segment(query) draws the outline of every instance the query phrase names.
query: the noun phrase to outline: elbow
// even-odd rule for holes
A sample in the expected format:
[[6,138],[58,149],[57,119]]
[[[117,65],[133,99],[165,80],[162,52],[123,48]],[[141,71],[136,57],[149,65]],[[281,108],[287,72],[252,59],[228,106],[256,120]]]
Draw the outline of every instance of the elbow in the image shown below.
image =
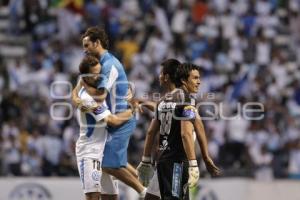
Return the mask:
[[73,98],[76,98],[78,96],[78,92],[77,88],[74,88],[71,94],[72,99]]
[[181,131],[181,137],[183,141],[189,141],[193,140],[193,135],[192,131]]
[[111,115],[110,114],[107,118],[106,116],[106,123],[110,126],[115,127],[121,124],[118,123],[118,121],[115,116]]

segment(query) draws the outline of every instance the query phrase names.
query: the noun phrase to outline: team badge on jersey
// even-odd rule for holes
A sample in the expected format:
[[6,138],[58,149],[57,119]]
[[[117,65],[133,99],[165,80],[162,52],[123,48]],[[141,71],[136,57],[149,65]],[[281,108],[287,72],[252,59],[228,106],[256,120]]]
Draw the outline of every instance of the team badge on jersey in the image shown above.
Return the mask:
[[95,181],[100,181],[100,177],[101,177],[100,171],[96,170],[95,169],[92,173],[92,179]]
[[107,111],[107,107],[103,105],[98,107],[92,112],[97,115],[103,113],[106,109]]

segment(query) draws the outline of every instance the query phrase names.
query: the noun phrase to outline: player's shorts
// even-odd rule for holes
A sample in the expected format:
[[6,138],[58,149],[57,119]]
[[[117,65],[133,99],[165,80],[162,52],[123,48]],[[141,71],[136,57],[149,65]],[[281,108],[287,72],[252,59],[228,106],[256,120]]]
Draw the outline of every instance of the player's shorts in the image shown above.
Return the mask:
[[146,193],[148,193],[158,197],[160,197],[160,192],[158,178],[157,174],[157,170],[155,170],[154,173],[154,175],[151,180],[147,188]]
[[101,191],[100,179],[101,179],[102,172],[101,168],[101,164],[99,160],[92,159],[90,158],[78,158],[77,161],[78,168],[80,177],[82,184],[82,186],[84,193],[99,192]]
[[125,123],[119,128],[112,131],[108,129],[109,134],[108,135],[104,151],[104,155],[102,163],[102,167],[113,168],[127,167],[127,150],[129,142],[130,137],[134,130],[136,126],[136,121],[135,117],[132,117],[129,121]]
[[166,161],[159,161],[157,164],[157,170],[160,192],[162,200],[163,199],[177,200],[178,199],[189,200],[188,176],[188,166],[189,166],[187,161],[183,162],[184,161],[175,162],[177,161],[164,160]]
[[101,194],[116,195],[119,193],[118,186],[118,180],[114,177],[104,172],[102,173],[101,182]]

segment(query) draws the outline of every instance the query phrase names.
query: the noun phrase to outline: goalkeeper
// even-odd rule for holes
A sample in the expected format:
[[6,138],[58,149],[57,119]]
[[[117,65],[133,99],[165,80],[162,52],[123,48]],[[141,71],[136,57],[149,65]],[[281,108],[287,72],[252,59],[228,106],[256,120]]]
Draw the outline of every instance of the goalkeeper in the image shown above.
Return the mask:
[[[188,186],[192,187],[197,184],[199,177],[199,172],[194,150],[193,125],[195,126],[198,141],[200,145],[204,161],[209,172],[214,175],[218,175],[220,172],[208,155],[207,148],[207,144],[203,125],[194,107],[195,102],[194,98],[190,98],[190,93],[196,93],[200,84],[200,75],[197,66],[190,64],[184,64],[179,67],[179,61],[171,63],[169,59],[169,63],[164,61],[160,77],[160,84],[166,86],[169,93],[158,105],[156,112],[156,118],[152,120],[150,127],[147,134],[143,158],[138,168],[139,178],[146,187],[153,175],[153,170],[150,156],[156,132],[160,129],[160,145],[159,149],[160,153],[157,166],[158,177],[156,173],[147,189],[147,194],[145,199],[157,199],[161,196],[162,199],[189,199],[188,194]],[[177,77],[176,79],[174,73],[177,67]],[[180,87],[180,89],[176,89],[175,84]],[[157,186],[157,179],[159,182],[159,189]]]

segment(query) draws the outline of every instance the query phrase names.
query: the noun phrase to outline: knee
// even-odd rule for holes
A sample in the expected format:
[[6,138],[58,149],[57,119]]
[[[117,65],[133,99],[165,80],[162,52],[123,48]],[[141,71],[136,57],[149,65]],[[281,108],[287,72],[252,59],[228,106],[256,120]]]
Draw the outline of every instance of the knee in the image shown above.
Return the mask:
[[99,200],[100,198],[100,193],[98,192],[91,192],[93,193],[89,193],[85,194],[86,198],[86,200]]
[[109,174],[114,173],[112,172],[116,172],[120,170],[120,168],[102,168],[103,171]]
[[111,195],[106,194],[102,194],[101,196],[101,200],[117,200],[118,199],[118,195],[114,195],[110,194]]

